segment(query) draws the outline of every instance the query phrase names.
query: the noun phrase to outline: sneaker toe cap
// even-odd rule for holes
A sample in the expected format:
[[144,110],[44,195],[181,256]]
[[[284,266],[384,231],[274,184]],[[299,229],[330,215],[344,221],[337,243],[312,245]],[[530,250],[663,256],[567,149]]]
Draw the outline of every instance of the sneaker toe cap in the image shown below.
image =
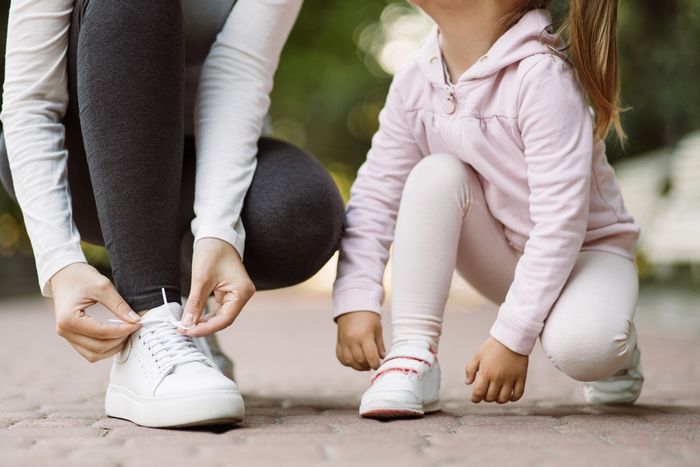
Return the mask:
[[195,394],[211,392],[230,392],[239,395],[239,391],[236,384],[217,370],[210,368],[204,368],[194,373],[191,372],[183,374],[174,373],[166,376],[156,390],[156,395],[161,396],[174,396],[186,394]]

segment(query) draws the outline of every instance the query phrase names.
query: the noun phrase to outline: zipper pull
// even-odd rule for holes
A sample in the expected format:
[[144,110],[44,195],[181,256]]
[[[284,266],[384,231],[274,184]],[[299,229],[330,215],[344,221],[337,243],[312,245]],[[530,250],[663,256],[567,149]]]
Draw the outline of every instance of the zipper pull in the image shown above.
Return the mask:
[[442,108],[445,113],[449,115],[453,114],[455,112],[457,104],[457,97],[453,86],[447,86],[447,93],[445,97],[442,101]]

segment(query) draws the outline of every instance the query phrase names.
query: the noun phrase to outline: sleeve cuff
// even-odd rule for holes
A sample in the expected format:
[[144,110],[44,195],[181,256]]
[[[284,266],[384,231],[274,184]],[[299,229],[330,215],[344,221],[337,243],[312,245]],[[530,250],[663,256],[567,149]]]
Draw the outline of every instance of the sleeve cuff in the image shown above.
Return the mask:
[[359,311],[371,311],[381,315],[381,310],[383,298],[383,291],[378,291],[359,288],[352,288],[334,292],[333,309],[333,320],[342,315],[350,312]]
[[525,330],[506,319],[499,312],[499,316],[491,328],[490,335],[511,350],[516,353],[527,356],[532,352],[540,330]]
[[226,242],[233,246],[241,257],[243,259],[245,242],[245,235],[237,232],[229,227],[203,226],[194,231],[194,244],[196,245],[197,241],[203,238],[216,238]]
[[41,289],[41,292],[44,297],[52,297],[52,293],[51,289],[50,280],[54,275],[62,269],[71,264],[78,263],[87,263],[85,256],[80,247],[78,246],[76,251],[71,252],[70,254],[62,255],[44,264],[38,265],[37,266],[39,285]]

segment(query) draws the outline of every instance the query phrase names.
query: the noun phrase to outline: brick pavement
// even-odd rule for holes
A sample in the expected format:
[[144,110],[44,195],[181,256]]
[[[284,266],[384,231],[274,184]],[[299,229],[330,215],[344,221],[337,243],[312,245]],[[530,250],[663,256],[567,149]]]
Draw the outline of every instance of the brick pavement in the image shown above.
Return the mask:
[[[486,335],[496,307],[462,296],[450,301],[441,351],[444,412],[418,420],[386,422],[359,419],[355,409],[369,376],[340,367],[334,360],[334,326],[328,318],[329,299],[298,289],[258,294],[234,327],[221,334],[222,346],[236,359],[237,378],[247,400],[247,418],[241,426],[206,430],[161,430],[140,428],[126,421],[105,418],[102,399],[110,363],[87,364],[54,334],[49,302],[39,299],[0,301],[0,329],[4,330],[0,368],[0,465],[130,466],[179,465],[358,465],[419,466],[438,465],[559,466],[625,465],[653,466],[700,465],[700,340],[700,300],[667,299],[655,290],[645,291],[638,318],[647,383],[638,405],[627,408],[602,408],[583,405],[579,384],[558,373],[546,360],[538,346],[532,357],[526,395],[520,403],[504,406],[467,403],[469,392],[463,383],[463,366]],[[663,307],[668,313],[660,314],[654,310]]]

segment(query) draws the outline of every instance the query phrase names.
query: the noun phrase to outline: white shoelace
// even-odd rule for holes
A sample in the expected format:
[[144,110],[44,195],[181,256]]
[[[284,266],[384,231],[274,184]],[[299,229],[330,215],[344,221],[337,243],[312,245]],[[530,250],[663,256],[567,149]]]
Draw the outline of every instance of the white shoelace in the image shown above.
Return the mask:
[[[191,329],[194,325],[186,327],[170,313],[169,317],[153,317],[147,316],[141,319],[142,329],[138,337],[150,352],[158,368],[165,374],[172,372],[178,365],[195,362],[200,362],[213,366],[212,362],[204,355],[194,343],[192,338],[178,333],[177,329]],[[168,304],[164,289],[162,289],[164,304]],[[120,322],[120,320],[109,320]]]

